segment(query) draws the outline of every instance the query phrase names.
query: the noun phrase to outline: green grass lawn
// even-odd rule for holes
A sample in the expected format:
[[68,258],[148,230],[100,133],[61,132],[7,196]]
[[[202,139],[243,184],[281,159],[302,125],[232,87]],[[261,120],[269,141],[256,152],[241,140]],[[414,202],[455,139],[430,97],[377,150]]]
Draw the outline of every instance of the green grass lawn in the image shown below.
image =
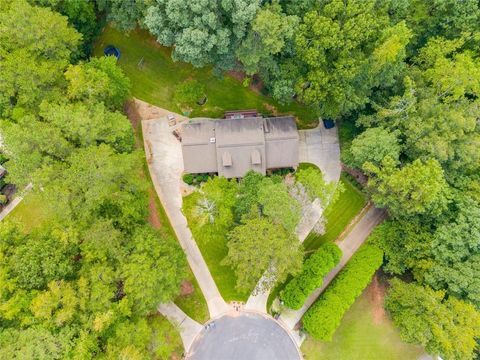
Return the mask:
[[403,343],[397,330],[387,316],[383,314],[381,309],[383,301],[376,300],[372,293],[372,285],[370,285],[356,301],[345,315],[331,342],[318,341],[308,337],[303,344],[301,349],[307,360],[415,360],[425,352],[419,347]]
[[322,243],[336,240],[345,228],[347,226],[366,204],[366,197],[343,173],[339,182],[343,184],[345,191],[341,193],[337,201],[333,204],[327,207],[325,211],[326,225],[326,232],[322,235],[311,233],[305,240],[304,245],[306,251],[316,250]]
[[17,223],[27,232],[29,232],[33,229],[41,225],[44,221],[48,219],[50,211],[46,205],[42,201],[38,195],[33,192],[28,192],[30,193],[25,194],[24,198],[6,218]]
[[[253,108],[265,114],[272,114],[276,111],[281,114],[291,114],[297,116],[299,127],[308,128],[316,126],[318,118],[312,109],[301,105],[295,102],[283,106],[271,98],[257,93],[245,87],[237,80],[229,76],[221,78],[214,76],[210,68],[197,69],[186,63],[172,61],[170,48],[160,46],[148,32],[141,30],[133,31],[129,34],[125,34],[107,26],[96,43],[94,50],[94,56],[103,56],[103,49],[110,44],[117,46],[121,52],[121,57],[118,63],[132,82],[132,95],[151,104],[177,112],[181,111],[173,97],[176,85],[188,79],[196,79],[204,85],[208,100],[204,106],[195,106],[191,115],[193,117],[205,116],[210,117],[222,117],[225,110],[249,109]],[[142,64],[139,68],[139,63],[143,58]]]
[[183,211],[186,217],[194,238],[201,252],[203,257],[206,262],[220,292],[225,301],[246,301],[251,291],[242,293],[235,289],[236,277],[232,268],[228,266],[222,266],[220,263],[226,256],[228,252],[226,232],[220,233],[213,233],[204,229],[206,225],[202,227],[198,225],[194,218],[193,211],[200,195],[197,191],[183,198]]
[[[310,233],[304,241],[304,247],[307,255],[319,247],[323,243],[336,240],[345,228],[354,218],[366,204],[366,199],[364,194],[342,173],[340,180],[345,190],[340,195],[337,201],[333,204],[327,207],[325,211],[326,223],[326,230],[325,234],[321,235]],[[269,310],[274,300],[290,279],[287,279],[284,283],[277,285],[270,293],[267,304]],[[315,165],[309,164],[301,164],[299,168],[307,168]]]

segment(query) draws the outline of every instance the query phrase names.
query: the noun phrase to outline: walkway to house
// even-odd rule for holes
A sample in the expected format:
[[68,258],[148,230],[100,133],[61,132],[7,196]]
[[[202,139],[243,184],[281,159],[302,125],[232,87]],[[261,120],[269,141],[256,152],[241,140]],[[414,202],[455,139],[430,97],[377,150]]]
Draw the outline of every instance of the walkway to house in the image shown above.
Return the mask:
[[168,319],[171,323],[176,325],[176,327],[179,331],[185,349],[188,350],[197,336],[202,330],[203,326],[186,315],[178,306],[171,302],[166,304],[160,304],[158,307],[158,311]]
[[[2,221],[23,199],[24,195],[20,196],[21,195],[17,196],[4,208],[0,214],[0,221]],[[22,193],[25,194],[32,189],[33,186],[30,182],[25,188]]]
[[[181,178],[183,170],[181,144],[171,132],[180,125],[169,126],[167,118],[163,117],[158,119],[142,121],[142,126],[145,150],[150,173],[157,193],[180,243],[186,255],[190,266],[206,299],[209,311],[211,317],[216,317],[228,311],[229,307],[223,299],[214,281],[188,226],[187,221],[182,212],[182,192],[187,189]],[[178,121],[186,118],[176,115]]]
[[[340,151],[337,128],[325,129],[321,120],[315,129],[307,130],[300,130],[299,157],[300,162],[312,163],[320,168],[326,181],[331,182],[339,182],[341,172]],[[318,200],[312,203],[311,209],[307,212],[297,228],[296,232],[300,242],[303,242],[322,216],[323,210]],[[265,313],[270,290],[252,293],[249,298],[245,306],[245,309],[259,311]],[[259,284],[264,280],[260,279]]]
[[374,227],[383,221],[386,215],[385,211],[371,206],[365,214],[351,230],[349,234],[342,240],[337,242],[337,244],[343,252],[343,255],[339,263],[324,279],[323,285],[312,293],[306,301],[301,309],[297,310],[288,309],[283,311],[279,319],[289,328],[293,330],[295,326],[318,297],[346,264],[348,261],[357,250],[366,240]]

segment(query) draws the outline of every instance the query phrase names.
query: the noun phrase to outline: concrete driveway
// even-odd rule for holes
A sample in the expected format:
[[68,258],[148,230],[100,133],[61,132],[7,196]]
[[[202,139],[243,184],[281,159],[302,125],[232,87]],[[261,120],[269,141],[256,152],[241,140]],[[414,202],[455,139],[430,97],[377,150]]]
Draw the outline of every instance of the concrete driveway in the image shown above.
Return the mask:
[[203,329],[192,345],[185,359],[192,360],[300,360],[301,358],[297,347],[290,336],[278,322],[268,316],[263,316],[258,314],[242,312],[228,314],[214,321],[214,326],[211,325],[209,329]]
[[159,119],[142,121],[142,125],[145,150],[150,173],[157,193],[180,243],[186,255],[190,266],[206,299],[209,311],[211,317],[216,317],[226,312],[230,309],[221,296],[188,226],[187,221],[182,212],[182,191],[188,187],[182,182],[183,162],[181,144],[171,132],[181,125],[169,126],[167,118],[163,117]]
[[299,131],[300,140],[299,147],[299,158],[300,162],[306,162],[316,164],[322,171],[326,181],[330,182],[339,180],[341,171],[340,152],[340,148],[337,130],[337,126],[331,129],[325,129],[321,120],[319,124],[315,129]]

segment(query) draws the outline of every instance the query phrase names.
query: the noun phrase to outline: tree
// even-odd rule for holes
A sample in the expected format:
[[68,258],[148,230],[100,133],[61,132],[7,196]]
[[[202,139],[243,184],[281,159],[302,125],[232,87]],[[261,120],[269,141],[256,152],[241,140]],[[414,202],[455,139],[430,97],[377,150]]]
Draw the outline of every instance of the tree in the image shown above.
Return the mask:
[[99,144],[107,144],[119,152],[132,152],[134,145],[133,128],[126,117],[120,113],[108,111],[102,103],[87,104],[83,103],[63,104],[59,105],[46,103],[42,103],[40,110],[40,116],[42,121],[52,125],[61,131],[63,137],[70,143],[77,147],[86,147]]
[[[52,99],[60,96],[63,79],[62,75],[69,62],[71,54],[78,46],[81,36],[73,29],[68,26],[66,18],[45,8],[32,6],[23,0],[6,0],[0,6],[0,79],[0,115],[9,116],[14,108],[35,109],[43,99]],[[40,42],[39,39],[46,39]]]
[[174,97],[178,104],[179,103],[181,107],[186,107],[190,111],[193,106],[205,95],[205,87],[201,83],[196,80],[187,80],[176,87]]
[[112,56],[97,58],[91,58],[88,62],[76,65],[70,65],[65,73],[65,77],[69,83],[68,86],[68,97],[73,100],[80,100],[87,101],[91,103],[102,102],[111,110],[120,110],[129,95],[131,85],[130,81],[116,64],[116,58]]
[[269,68],[273,66],[275,61],[273,56],[279,54],[284,48],[293,38],[295,29],[299,21],[298,17],[292,15],[288,16],[283,13],[280,4],[275,1],[259,9],[251,24],[251,28],[245,38],[236,52],[238,58],[243,65],[247,74],[252,75],[260,71],[261,68]]
[[63,165],[51,165],[43,167],[37,178],[37,184],[43,187],[42,197],[46,200],[46,204],[52,204],[51,212],[61,218],[74,220],[79,226],[89,224],[95,219],[112,219],[114,226],[122,230],[130,229],[139,224],[143,224],[148,212],[144,206],[147,200],[146,185],[141,179],[134,175],[138,169],[137,165],[140,161],[137,153],[130,154],[126,153],[118,154],[108,145],[102,144],[74,150]]
[[443,359],[475,359],[474,352],[477,346],[476,340],[480,335],[480,313],[471,305],[452,297],[446,298],[444,291],[435,291],[427,287],[423,287],[413,283],[408,284],[394,278],[386,300],[386,308],[390,313],[394,322],[400,329],[400,334],[403,340],[408,342],[423,345],[428,353],[441,355]]
[[342,256],[342,252],[338,246],[332,243],[324,243],[304,262],[301,273],[288,282],[281,294],[280,297],[287,307],[297,310],[301,308],[310,294],[322,285],[324,278],[338,263]]
[[159,303],[167,302],[178,294],[181,280],[185,277],[186,267],[186,262],[181,249],[176,241],[169,237],[163,236],[160,241],[160,234],[148,225],[138,229],[128,244],[129,248],[129,253],[122,267],[121,272],[124,283],[123,288],[127,298],[132,302],[135,313],[142,315],[146,315],[155,310]]
[[267,218],[258,218],[249,220],[233,229],[228,235],[229,240],[227,244],[228,250],[228,254],[221,264],[231,266],[234,268],[237,279],[236,287],[240,290],[245,291],[251,291],[263,275],[265,280],[260,286],[264,289],[270,289],[277,281],[282,282],[288,274],[294,275],[301,269],[302,257],[301,247],[300,243],[281,226],[277,226]]
[[333,182],[327,183],[324,179],[321,170],[315,167],[306,167],[308,168],[303,168],[297,171],[296,176],[298,182],[303,185],[309,196],[310,200],[319,199],[323,207],[325,207],[329,204],[333,204],[336,200],[335,196],[339,196],[337,195],[344,191],[340,184],[337,184]]
[[353,140],[348,153],[352,155],[348,165],[361,169],[364,163],[368,162],[378,166],[386,156],[387,156],[395,161],[399,161],[400,151],[401,147],[397,138],[397,134],[389,131],[380,127],[376,127],[367,129]]
[[287,187],[282,183],[276,183],[268,179],[264,179],[258,193],[258,200],[263,214],[271,219],[274,224],[281,225],[290,233],[294,233],[301,216],[301,207],[297,200],[289,195]]
[[145,25],[156,38],[159,43],[165,46],[175,46],[172,55],[173,59],[188,62],[197,67],[201,67],[207,64],[214,64],[221,69],[231,68],[235,64],[234,50],[246,34],[247,26],[254,17],[260,2],[253,0],[228,0],[219,2],[215,0],[206,0],[201,3],[193,2],[186,2],[182,0],[156,0],[153,5],[148,8],[144,21]]
[[431,159],[424,162],[417,160],[399,169],[395,168],[395,162],[391,158],[387,157],[382,161],[382,165],[380,168],[370,163],[365,163],[364,168],[370,176],[368,183],[368,187],[372,194],[372,199],[378,207],[387,207],[391,213],[396,217],[409,216],[428,213],[433,214],[438,214],[445,210],[447,202],[448,186],[444,178],[443,171],[437,160]]
[[460,173],[473,173],[479,170],[480,159],[475,147],[480,138],[480,130],[476,121],[480,86],[479,60],[469,52],[461,49],[465,43],[472,40],[469,36],[449,41],[442,39],[433,39],[420,51],[416,61],[418,65],[411,68],[409,75],[404,80],[404,91],[402,95],[392,97],[385,106],[378,107],[375,115],[361,117],[358,123],[368,126],[380,126],[397,133],[404,144],[402,148],[411,160],[433,158],[438,160],[450,177]]
[[303,324],[305,329],[313,338],[324,340],[331,341],[333,335],[345,313],[370,282],[377,269],[381,266],[383,259],[383,252],[377,247],[368,243],[363,245],[352,257],[346,265],[334,279],[320,296],[316,302],[308,309],[303,318]]
[[235,217],[238,222],[242,219],[242,217],[252,212],[252,210],[258,214],[260,213],[258,199],[258,193],[262,183],[264,176],[257,172],[251,170],[243,177],[239,184],[238,191],[238,195],[236,199],[234,207],[234,211]]
[[71,343],[74,332],[68,327],[64,329],[57,334],[55,334],[44,328],[36,326],[25,329],[8,329],[0,331],[0,359],[30,359],[49,360],[64,359],[66,354],[69,354],[72,348]]
[[134,30],[143,17],[147,7],[147,2],[143,0],[97,0],[98,9],[107,12],[107,20],[113,23],[116,28],[124,32]]
[[320,4],[319,9],[307,13],[299,27],[296,38],[296,58],[305,70],[296,83],[296,92],[305,104],[316,106],[324,117],[337,117],[362,107],[368,103],[373,88],[379,86],[385,87],[392,84],[404,67],[405,48],[412,34],[403,22],[390,26],[385,8],[378,6],[376,0],[361,0],[355,1],[331,0]]

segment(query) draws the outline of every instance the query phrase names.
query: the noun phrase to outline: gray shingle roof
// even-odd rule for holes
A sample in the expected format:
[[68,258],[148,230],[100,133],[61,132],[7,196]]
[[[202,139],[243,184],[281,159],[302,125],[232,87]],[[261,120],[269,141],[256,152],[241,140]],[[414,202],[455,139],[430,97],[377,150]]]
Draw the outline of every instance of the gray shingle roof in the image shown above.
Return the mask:
[[235,177],[242,177],[249,169],[265,174],[267,169],[298,166],[298,144],[299,138],[295,122],[292,116],[267,118],[254,117],[239,119],[224,119],[218,120],[202,118],[192,120],[182,126],[182,146],[185,172],[195,173],[215,172],[228,178]]

